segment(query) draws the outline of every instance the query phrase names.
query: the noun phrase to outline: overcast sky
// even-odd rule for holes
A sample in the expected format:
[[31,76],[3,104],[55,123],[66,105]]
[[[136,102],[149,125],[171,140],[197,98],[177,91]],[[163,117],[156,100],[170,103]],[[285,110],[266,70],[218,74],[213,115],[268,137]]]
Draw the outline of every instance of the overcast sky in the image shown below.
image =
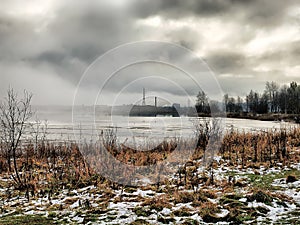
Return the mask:
[[[9,85],[19,91],[26,89],[34,94],[33,104],[72,104],[76,88],[82,76],[91,63],[107,51],[120,45],[130,42],[155,40],[174,43],[190,49],[205,61],[215,75],[223,91],[234,96],[245,96],[251,89],[262,91],[266,81],[275,81],[281,84],[293,81],[300,82],[300,0],[115,0],[105,1],[45,0],[41,1],[35,0],[1,0],[0,13],[0,97],[3,97]],[[107,96],[108,102],[115,101],[108,98],[110,93],[119,93],[122,88],[121,98],[126,103],[134,102],[140,99],[141,93],[140,86],[146,86],[149,95],[154,94],[165,93],[165,97],[184,104],[186,103],[186,92],[169,87],[170,82],[151,82],[147,80],[144,85],[136,76],[131,87],[126,86],[128,81],[128,76],[121,74],[137,73],[144,70],[138,66],[119,72],[117,85],[107,85]],[[89,99],[89,93],[97,94],[100,90],[95,87],[86,85],[81,92],[80,103],[90,104],[95,99]],[[182,79],[182,74],[172,68],[152,72],[154,77],[160,72],[173,74],[173,81],[180,80],[180,84],[187,83],[185,87],[189,87],[188,80]],[[102,82],[100,72],[97,79],[89,82]],[[188,90],[189,95],[195,94],[199,90]]]

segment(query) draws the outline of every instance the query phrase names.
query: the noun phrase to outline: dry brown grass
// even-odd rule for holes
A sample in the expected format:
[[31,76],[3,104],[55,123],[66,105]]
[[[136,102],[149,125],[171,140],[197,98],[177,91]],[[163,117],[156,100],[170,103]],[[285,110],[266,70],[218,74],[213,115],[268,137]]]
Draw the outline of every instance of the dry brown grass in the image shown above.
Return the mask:
[[161,195],[153,197],[154,198],[146,198],[142,204],[140,205],[145,206],[149,206],[150,208],[151,209],[155,209],[156,211],[160,211],[164,208],[171,208],[172,206],[169,196],[165,194],[161,194]]
[[295,128],[291,129],[285,129],[264,131],[253,133],[239,133],[235,131],[228,132],[224,137],[221,152],[223,159],[227,160],[229,164],[235,166],[240,165],[243,167],[247,167],[258,168],[263,165],[268,168],[268,167],[280,162],[281,163],[287,163],[299,160],[299,156],[294,154],[293,153],[294,148],[300,145],[300,128]]
[[[118,167],[112,160],[113,158],[110,153],[116,154],[116,157],[122,159],[134,165],[146,165],[160,160],[164,160],[176,148],[182,149],[187,148],[187,153],[193,153],[192,158],[196,159],[203,156],[204,150],[200,148],[192,151],[190,149],[195,143],[178,139],[178,143],[165,143],[148,153],[140,153],[132,149],[120,148],[115,143],[110,146],[105,147],[103,142],[99,141],[95,143],[84,143],[78,144],[70,141],[60,142],[53,142],[41,141],[36,144],[30,141],[20,147],[17,151],[17,165],[22,175],[22,179],[26,181],[26,185],[28,194],[35,195],[41,190],[53,193],[57,190],[65,188],[78,188],[93,184],[101,189],[120,188],[118,184],[109,181],[101,176],[97,175],[98,171],[93,170],[92,167],[104,171],[112,171],[111,177],[130,179],[131,174],[138,172],[135,168],[126,170],[122,167]],[[269,168],[281,162],[283,166],[293,162],[299,162],[300,158],[300,154],[296,150],[300,145],[300,128],[252,133],[238,133],[234,131],[229,132],[225,135],[220,153],[227,164],[243,168],[249,167],[258,169],[262,166]],[[181,178],[181,184],[190,188],[199,183],[207,181],[202,179],[209,179],[205,173],[203,177],[195,176],[199,163],[191,159],[183,168],[182,174],[178,173]],[[5,159],[5,150],[0,147],[0,171],[2,175],[7,174],[8,165]],[[177,202],[183,202],[185,197],[189,198],[188,194],[184,194],[174,193]],[[149,173],[155,174],[159,173],[159,169],[149,171]],[[216,162],[211,165],[214,169],[219,166]],[[179,161],[176,158],[178,153],[175,152],[174,162]],[[14,185],[17,189],[17,184],[11,183],[7,185]],[[174,192],[174,189],[170,188],[170,193]],[[108,147],[111,151],[107,152]],[[155,191],[158,188],[153,187]],[[172,186],[171,182],[168,186]]]

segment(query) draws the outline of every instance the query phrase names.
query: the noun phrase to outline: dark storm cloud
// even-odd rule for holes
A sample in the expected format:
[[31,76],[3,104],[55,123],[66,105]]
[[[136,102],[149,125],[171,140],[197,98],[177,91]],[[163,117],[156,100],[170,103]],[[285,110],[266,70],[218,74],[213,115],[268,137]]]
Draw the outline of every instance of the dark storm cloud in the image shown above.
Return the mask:
[[215,52],[209,53],[206,57],[206,61],[210,67],[218,73],[220,74],[233,72],[233,68],[236,70],[242,70],[247,65],[246,62],[246,58],[243,54],[235,52],[223,51],[217,51],[219,52]]
[[195,31],[192,29],[188,27],[182,27],[174,29],[173,29],[169,31],[166,31],[164,35],[171,42],[179,45],[189,49],[193,50],[197,49],[197,45],[202,42],[201,37],[202,36],[197,36],[197,38],[195,38]]
[[107,6],[98,5],[94,6],[88,3],[82,3],[70,7],[66,5],[58,10],[57,14],[60,16],[49,26],[49,30],[56,35],[61,42],[62,46],[70,56],[75,57],[87,62],[90,62],[96,58],[99,54],[112,48],[131,39],[133,34],[131,22],[131,18],[123,12],[115,8],[110,8]]
[[209,17],[220,16],[221,19],[232,20],[236,19],[241,20],[246,24],[250,24],[264,26],[273,26],[282,22],[285,18],[285,14],[287,9],[295,4],[298,4],[297,0],[289,0],[283,1],[277,0],[273,1],[267,0],[159,0],[155,1],[139,0],[135,0],[133,10],[138,17],[147,17],[155,15],[159,15],[168,18],[178,18],[195,16],[196,17]]
[[55,19],[49,21],[46,27],[40,32],[36,31],[35,21],[24,20],[6,15],[0,16],[0,33],[1,37],[0,42],[0,57],[4,60],[22,61],[31,66],[47,65],[64,79],[71,81],[75,86],[79,80],[86,67],[102,54],[114,47],[134,39],[134,33],[132,29],[132,18],[120,9],[114,7],[106,4],[97,4],[95,0],[88,3],[79,1],[70,6],[71,1],[67,1],[57,9]]
[[214,1],[208,0],[188,0],[184,1],[180,0],[162,0],[154,1],[140,0],[142,1],[137,0],[134,2],[135,8],[134,6],[133,10],[138,17],[148,17],[152,15],[161,15],[169,17],[175,17],[190,16],[194,14],[212,15],[228,9],[230,6],[226,0],[218,0]]
[[[158,0],[151,1],[145,0],[112,1],[117,3],[111,4],[104,1],[57,1],[50,11],[54,15],[31,16],[8,13],[17,5],[22,9],[20,3],[12,0],[13,4],[5,0],[0,11],[0,69],[6,73],[5,77],[0,84],[2,89],[15,82],[19,76],[19,82],[26,81],[29,76],[38,77],[42,80],[54,80],[66,82],[70,85],[69,92],[71,93],[71,87],[75,87],[86,69],[95,59],[109,50],[121,44],[134,41],[155,39],[173,42],[200,53],[223,83],[226,90],[234,90],[238,94],[238,88],[251,85],[259,87],[268,79],[277,79],[281,81],[285,78],[281,76],[285,71],[284,66],[298,66],[300,58],[299,39],[283,40],[287,43],[274,44],[271,49],[260,51],[254,49],[251,54],[245,50],[245,46],[258,37],[259,32],[263,30],[270,31],[270,37],[273,30],[281,26],[289,25],[300,18],[290,18],[288,10],[300,4],[297,0]],[[203,30],[199,22],[208,20],[215,22],[220,25],[220,29],[205,36],[207,30]],[[156,16],[161,20],[159,26],[145,25],[138,23]],[[169,86],[149,84],[153,89],[171,92]],[[112,91],[118,91],[122,86],[122,82],[127,82],[126,78],[120,79],[119,84],[112,87]],[[24,88],[31,89],[36,85],[33,81]],[[255,68],[265,66],[270,70],[260,71]],[[51,91],[41,87],[47,95],[51,96]],[[210,42],[210,38],[214,41],[217,36],[223,37],[214,42]],[[91,79],[90,84],[97,83],[98,79]],[[188,87],[188,82],[184,80],[179,81]],[[192,18],[189,26],[186,18]],[[226,32],[231,32],[226,36],[222,36]],[[170,58],[179,56],[170,54]],[[193,88],[190,93],[197,93]],[[184,25],[176,24],[184,21]],[[135,92],[133,87],[129,92]],[[233,81],[240,83],[236,86]],[[282,35],[286,34],[282,29]],[[86,86],[87,90],[92,86]],[[231,74],[232,76],[221,76]]]

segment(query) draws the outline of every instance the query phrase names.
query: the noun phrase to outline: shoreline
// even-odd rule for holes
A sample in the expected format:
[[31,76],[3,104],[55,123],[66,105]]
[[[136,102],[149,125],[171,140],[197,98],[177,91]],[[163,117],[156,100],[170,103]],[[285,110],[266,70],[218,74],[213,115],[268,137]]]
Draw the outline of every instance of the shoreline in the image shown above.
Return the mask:
[[[258,120],[261,121],[282,121],[295,123],[299,124],[300,122],[300,115],[298,114],[274,114],[276,113],[268,114],[258,114],[256,115],[248,113],[227,113],[226,116],[227,118],[240,119]],[[209,114],[198,113],[198,117],[211,117],[211,115]]]

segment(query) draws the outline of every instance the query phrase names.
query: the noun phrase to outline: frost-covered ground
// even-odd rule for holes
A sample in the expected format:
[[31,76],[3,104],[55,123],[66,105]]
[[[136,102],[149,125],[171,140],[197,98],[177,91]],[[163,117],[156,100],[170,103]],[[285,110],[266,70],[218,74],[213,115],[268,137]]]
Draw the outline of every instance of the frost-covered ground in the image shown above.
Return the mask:
[[114,189],[107,185],[103,184],[70,190],[66,189],[40,195],[31,196],[29,202],[23,193],[11,189],[7,189],[6,185],[10,179],[4,176],[0,180],[0,224],[14,224],[9,222],[21,215],[28,219],[35,214],[48,219],[46,224],[94,224],[300,224],[300,163],[287,166],[281,164],[268,168],[261,166],[257,168],[242,168],[229,166],[218,156],[213,170],[214,184],[210,183],[210,172],[205,168],[201,167],[201,161],[194,163],[185,169],[191,172],[190,177],[205,177],[209,179],[198,179],[196,186],[188,177],[184,185],[179,185],[180,181],[177,175],[162,185],[151,185],[140,187],[119,187]]

